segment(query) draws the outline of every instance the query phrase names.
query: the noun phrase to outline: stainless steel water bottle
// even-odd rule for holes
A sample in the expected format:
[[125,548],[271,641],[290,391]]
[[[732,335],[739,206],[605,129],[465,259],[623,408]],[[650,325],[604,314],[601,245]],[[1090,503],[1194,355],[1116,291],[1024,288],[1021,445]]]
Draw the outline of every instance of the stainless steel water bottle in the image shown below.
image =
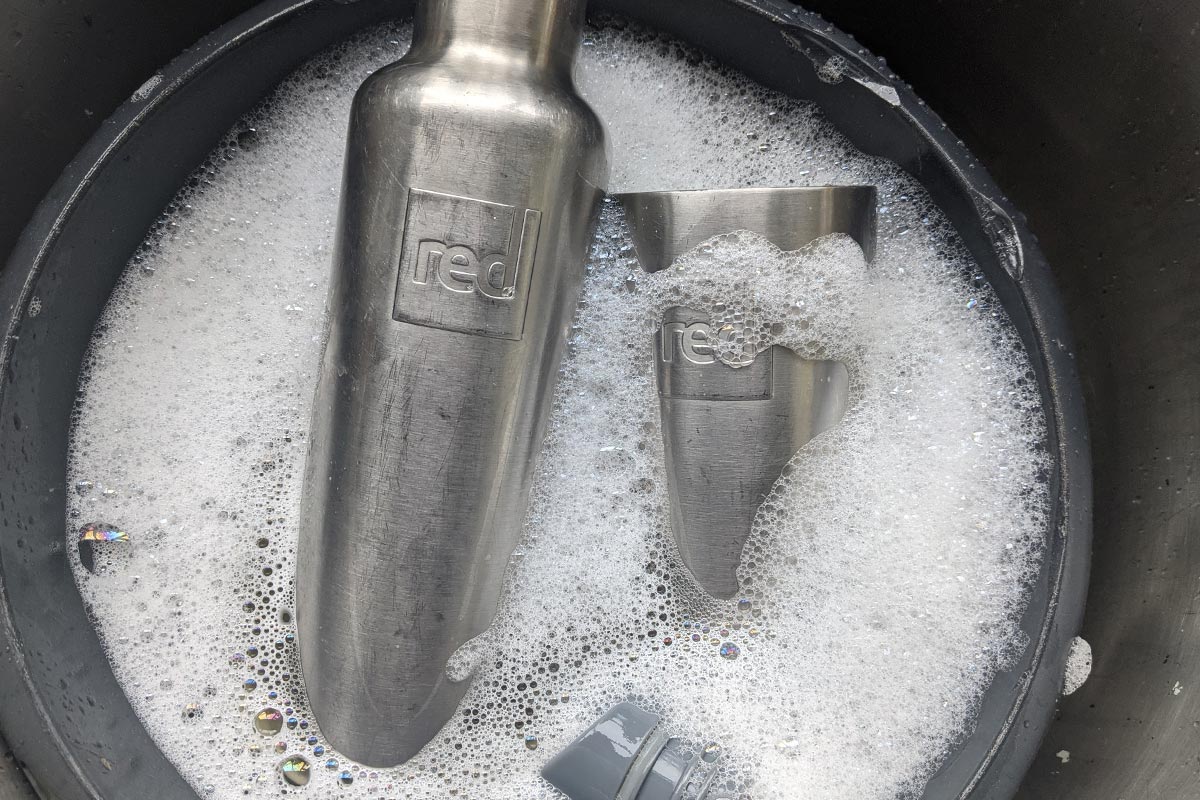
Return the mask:
[[372,766],[395,765],[415,755],[446,724],[470,683],[447,676],[447,661],[460,646],[488,629],[496,610],[507,562],[519,537],[564,345],[584,273],[585,255],[608,170],[601,123],[576,92],[571,75],[583,24],[584,0],[422,0],[417,7],[412,48],[404,58],[369,77],[353,99],[329,305],[330,329],[316,397],[304,488],[296,591],[301,658],[310,704],[323,735],[347,757]]

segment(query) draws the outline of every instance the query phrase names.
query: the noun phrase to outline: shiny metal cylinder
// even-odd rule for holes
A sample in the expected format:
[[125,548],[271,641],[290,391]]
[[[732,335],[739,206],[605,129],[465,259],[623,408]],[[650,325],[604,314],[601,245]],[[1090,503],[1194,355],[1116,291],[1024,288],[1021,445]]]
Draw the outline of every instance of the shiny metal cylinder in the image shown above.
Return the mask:
[[314,408],[303,500],[296,594],[302,665],[311,707],[323,735],[348,758],[372,766],[395,765],[415,755],[447,723],[470,683],[446,676],[447,661],[460,646],[487,630],[495,614],[507,563],[520,535],[566,336],[582,281],[587,246],[608,172],[602,125],[574,89],[571,74],[583,23],[583,0],[425,0],[418,4],[413,44],[406,57],[368,77],[355,97],[350,123],[329,309],[331,322]]
[[[667,310],[656,338],[656,367],[674,537],[683,561],[701,587],[714,597],[730,599],[739,591],[736,573],[755,513],[790,459],[808,440],[837,423],[844,412],[849,398],[849,374],[841,362],[804,360],[787,348],[774,346],[759,354],[751,364],[734,369],[718,360],[706,342],[711,334],[706,313],[685,307]],[[801,248],[823,235],[845,232],[858,242],[869,260],[874,254],[876,223],[876,191],[871,186],[849,186],[634,193],[620,195],[640,263],[650,273],[668,267],[674,260],[712,236],[744,229],[758,233],[785,251]]]

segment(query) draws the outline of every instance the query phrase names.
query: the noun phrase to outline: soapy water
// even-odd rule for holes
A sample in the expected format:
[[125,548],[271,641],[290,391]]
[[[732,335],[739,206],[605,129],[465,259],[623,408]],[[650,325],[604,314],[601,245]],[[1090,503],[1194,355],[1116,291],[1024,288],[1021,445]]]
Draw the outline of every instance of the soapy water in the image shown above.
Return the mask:
[[[409,29],[385,25],[311,61],[235,128],[169,207],[119,282],[92,343],[71,441],[69,519],[72,558],[78,582],[122,686],[156,742],[201,796],[553,798],[559,795],[538,776],[541,766],[611,705],[627,699],[663,716],[662,726],[716,764],[712,798],[889,798],[914,796],[964,731],[995,671],[1027,645],[1015,624],[1038,564],[1047,508],[1043,416],[1021,344],[949,226],[919,186],[894,165],[859,154],[812,107],[768,92],[664,39],[623,27],[589,31],[578,70],[581,89],[606,122],[612,147],[612,191],[868,182],[880,187],[879,251],[870,266],[850,238],[833,235],[791,254],[746,231],[716,237],[654,276],[640,271],[619,205],[605,203],[521,542],[509,567],[505,596],[494,627],[458,652],[448,669],[474,682],[453,720],[416,758],[394,769],[373,769],[346,761],[320,733],[305,704],[293,620],[297,518],[312,397],[323,339],[323,313],[349,103],[363,77],[404,53]],[[846,417],[797,453],[756,517],[739,572],[742,595],[719,602],[694,589],[671,540],[653,364],[653,326],[671,305],[701,309],[741,324],[754,352],[779,343],[807,357],[845,361],[852,379]]]

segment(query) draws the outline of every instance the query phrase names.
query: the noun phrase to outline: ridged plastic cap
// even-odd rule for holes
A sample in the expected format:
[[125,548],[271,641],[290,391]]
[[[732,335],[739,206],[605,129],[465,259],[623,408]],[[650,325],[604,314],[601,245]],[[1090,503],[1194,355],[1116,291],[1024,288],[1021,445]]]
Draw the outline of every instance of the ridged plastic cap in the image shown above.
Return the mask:
[[632,777],[640,782],[641,776],[630,776],[635,764],[653,735],[660,717],[624,701],[613,707],[566,748],[550,760],[542,770],[542,776],[572,800],[617,800],[627,779]]
[[715,773],[696,774],[701,757],[685,748],[681,739],[668,737],[657,729],[660,717],[624,701],[611,709],[560,753],[553,757],[542,770],[542,776],[571,800],[677,800],[695,777],[695,796],[703,798]]

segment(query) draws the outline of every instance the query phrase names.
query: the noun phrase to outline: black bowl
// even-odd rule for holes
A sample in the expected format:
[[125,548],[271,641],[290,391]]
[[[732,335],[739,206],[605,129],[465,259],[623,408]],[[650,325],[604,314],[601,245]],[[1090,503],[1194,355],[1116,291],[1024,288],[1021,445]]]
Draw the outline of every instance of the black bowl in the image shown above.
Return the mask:
[[[227,130],[290,72],[318,51],[367,26],[411,14],[412,3],[401,0],[268,0],[205,38],[162,71],[162,80],[147,94],[122,106],[67,168],[25,231],[0,279],[1,336],[0,423],[0,729],[45,794],[59,798],[196,797],[147,735],[116,681],[73,580],[64,549],[67,440],[82,359],[107,298],[131,255],[170,199]],[[1065,318],[1047,264],[1026,225],[980,166],[912,92],[848,37],[817,17],[775,0],[592,0],[593,12],[619,14],[682,39],[776,91],[814,102],[862,151],[894,160],[921,182],[948,216],[1008,312],[1030,355],[1045,411],[1053,467],[1049,475],[1053,508],[1045,535],[1046,555],[1021,624],[1031,642],[1017,664],[998,675],[985,696],[974,731],[960,742],[928,784],[925,798],[1008,798],[1014,793],[1052,717],[1071,640],[1080,626],[1088,576],[1091,529],[1090,457],[1080,388]],[[817,74],[830,58],[840,59],[841,81],[827,84]]]

